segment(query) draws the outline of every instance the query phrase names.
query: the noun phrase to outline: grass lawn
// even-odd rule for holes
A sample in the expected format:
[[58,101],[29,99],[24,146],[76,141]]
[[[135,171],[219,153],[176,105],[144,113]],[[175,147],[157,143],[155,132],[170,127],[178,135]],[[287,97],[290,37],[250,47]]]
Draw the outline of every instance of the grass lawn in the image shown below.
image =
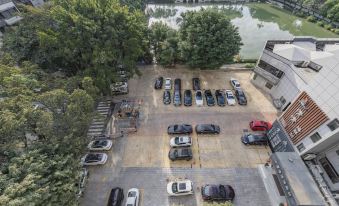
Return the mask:
[[[276,22],[279,26],[281,30],[286,30],[296,36],[307,36],[324,37],[328,37],[339,38],[339,36],[334,33],[323,28],[313,23],[309,22],[305,19],[300,17],[295,16],[295,15],[288,11],[269,4],[257,3],[248,4],[251,13],[253,17],[265,22]],[[300,20],[302,23],[300,28],[297,28],[294,24],[295,20]]]

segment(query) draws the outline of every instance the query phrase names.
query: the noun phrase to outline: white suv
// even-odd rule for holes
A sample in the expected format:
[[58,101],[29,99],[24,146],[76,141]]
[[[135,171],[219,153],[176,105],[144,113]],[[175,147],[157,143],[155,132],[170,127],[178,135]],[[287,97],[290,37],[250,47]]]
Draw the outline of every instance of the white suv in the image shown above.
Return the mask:
[[165,81],[165,90],[171,90],[171,78],[166,78]]
[[193,190],[193,185],[192,181],[188,180],[178,180],[170,182],[167,185],[167,191],[170,196],[177,196],[190,195],[194,193]]
[[188,147],[192,145],[192,141],[191,137],[187,136],[179,136],[171,138],[170,142],[170,146],[174,148],[177,147]]

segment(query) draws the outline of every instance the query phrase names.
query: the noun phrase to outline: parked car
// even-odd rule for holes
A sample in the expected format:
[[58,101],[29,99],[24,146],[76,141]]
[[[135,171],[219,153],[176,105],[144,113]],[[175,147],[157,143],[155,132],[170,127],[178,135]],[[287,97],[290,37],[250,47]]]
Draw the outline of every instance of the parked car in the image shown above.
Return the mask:
[[220,132],[220,127],[218,125],[210,124],[198,124],[195,128],[195,129],[198,135],[199,134],[219,134]]
[[254,120],[249,123],[250,127],[253,131],[267,131],[271,129],[272,128],[272,124],[268,122],[258,120]]
[[177,160],[186,160],[188,161],[192,159],[193,157],[191,148],[171,148],[168,155],[170,160],[174,161]]
[[181,79],[178,78],[174,80],[174,90],[181,90]]
[[76,187],[78,188],[76,193],[76,197],[79,198],[82,196],[85,190],[85,185],[86,187],[87,180],[89,176],[89,172],[86,168],[82,168],[82,169],[79,175],[79,181],[80,182],[76,183]]
[[240,85],[239,81],[237,79],[233,78],[231,78],[230,81],[231,84],[234,89],[236,89],[241,88]]
[[123,190],[122,188],[116,187],[117,188],[113,188],[110,193],[108,202],[107,206],[121,206],[124,199],[124,195]]
[[131,188],[133,189],[129,189],[127,195],[126,206],[138,206],[139,204],[139,198],[140,194],[139,189],[135,188]]
[[170,142],[170,146],[174,148],[177,147],[188,147],[192,145],[192,138],[188,136],[179,136],[171,138]]
[[267,145],[268,143],[268,138],[266,134],[255,134],[247,133],[249,134],[245,134],[241,137],[241,141],[246,145]]
[[206,101],[208,106],[213,106],[215,105],[215,101],[213,95],[212,96],[211,90],[205,90],[205,95]]
[[236,103],[235,98],[232,91],[230,90],[226,90],[225,92],[226,96],[227,104],[230,105],[234,106]]
[[202,91],[198,90],[197,89],[195,97],[197,107],[198,106],[203,106],[203,100]]
[[187,106],[191,106],[192,104],[192,94],[191,90],[185,90],[184,93],[184,105]]
[[91,141],[88,145],[88,149],[92,151],[106,150],[110,150],[112,146],[112,140],[109,140],[103,139],[101,140],[97,140]]
[[234,189],[229,185],[207,185],[209,184],[205,185],[201,188],[202,199],[206,201],[233,201],[235,194]]
[[171,82],[171,78],[166,78],[165,81],[165,87],[164,85],[165,89],[166,90],[171,90],[172,86]]
[[187,124],[175,124],[177,125],[172,125],[168,126],[168,134],[191,134],[192,132],[192,126]]
[[242,89],[237,89],[236,88],[235,93],[236,98],[237,96],[238,104],[243,105],[247,105],[247,100],[245,95]]
[[166,106],[167,105],[171,103],[171,95],[169,90],[165,90],[163,96],[163,102]]
[[195,91],[200,90],[200,79],[198,78],[193,78],[192,81],[193,90]]
[[161,89],[163,84],[163,77],[158,77],[155,82],[154,88],[157,89]]
[[181,91],[180,90],[176,90],[174,91],[173,100],[173,104],[176,106],[180,106],[181,104]]
[[167,184],[167,191],[170,196],[177,196],[190,195],[194,193],[193,190],[193,185],[192,181],[188,180],[179,180],[175,181],[172,181]]
[[105,164],[107,160],[107,154],[103,153],[89,153],[85,155],[81,158],[81,161],[82,165],[96,165]]
[[220,90],[216,90],[215,94],[217,102],[218,105],[221,106],[225,106],[226,102],[225,104],[225,97],[222,91]]

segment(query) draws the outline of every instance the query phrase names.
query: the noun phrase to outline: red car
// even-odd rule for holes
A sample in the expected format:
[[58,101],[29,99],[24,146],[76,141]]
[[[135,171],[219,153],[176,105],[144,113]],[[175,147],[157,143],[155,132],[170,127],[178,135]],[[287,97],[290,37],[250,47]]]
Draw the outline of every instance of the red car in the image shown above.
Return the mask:
[[272,127],[271,123],[263,121],[258,120],[254,120],[249,123],[250,127],[253,131],[267,131],[271,129]]

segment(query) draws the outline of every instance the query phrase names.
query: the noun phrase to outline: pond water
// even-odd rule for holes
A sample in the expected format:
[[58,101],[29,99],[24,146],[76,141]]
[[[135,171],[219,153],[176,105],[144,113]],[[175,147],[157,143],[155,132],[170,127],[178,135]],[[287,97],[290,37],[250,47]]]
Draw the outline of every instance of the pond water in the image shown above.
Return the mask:
[[177,29],[179,28],[182,13],[189,11],[200,10],[201,8],[214,7],[218,8],[227,14],[231,20],[232,24],[238,27],[239,33],[242,39],[243,45],[240,52],[241,59],[254,59],[259,57],[264,46],[267,40],[284,39],[290,39],[294,36],[300,36],[331,37],[339,38],[339,36],[313,23],[308,22],[304,19],[296,16],[286,11],[268,4],[254,3],[253,4],[237,5],[215,4],[149,4],[146,9],[146,12],[150,15],[149,26],[154,22],[163,21],[171,27]]

